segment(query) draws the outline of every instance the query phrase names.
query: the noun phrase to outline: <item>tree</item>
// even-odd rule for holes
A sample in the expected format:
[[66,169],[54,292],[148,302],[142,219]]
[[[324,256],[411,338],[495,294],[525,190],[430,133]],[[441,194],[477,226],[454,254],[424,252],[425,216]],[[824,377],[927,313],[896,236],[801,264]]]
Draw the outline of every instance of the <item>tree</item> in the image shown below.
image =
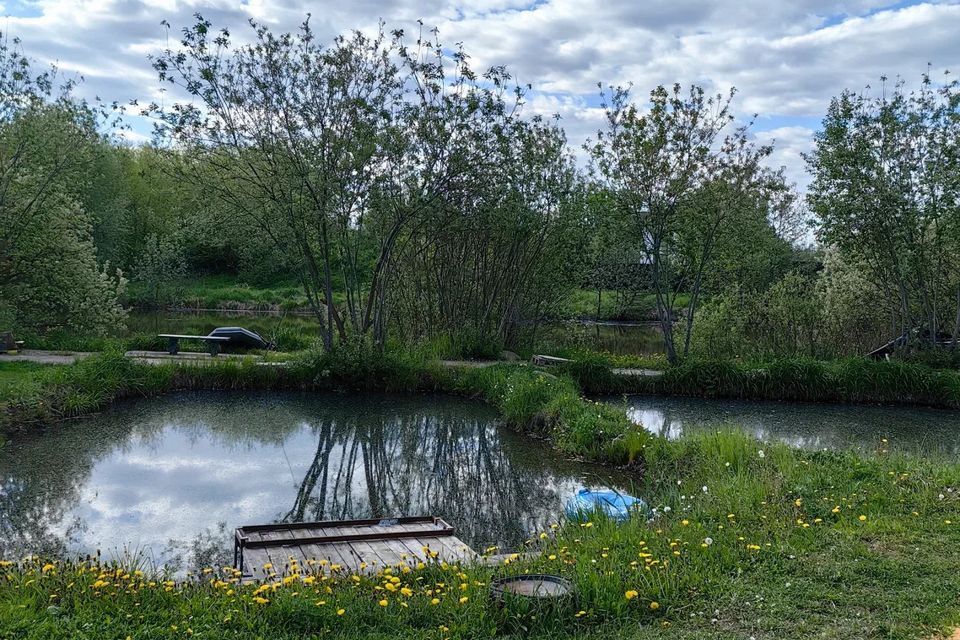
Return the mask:
[[73,82],[60,82],[54,69],[34,74],[27,59],[19,53],[17,40],[0,44],[0,306],[8,306],[7,314],[17,328],[35,330],[66,328],[101,335],[123,324],[124,313],[117,300],[123,285],[122,276],[97,263],[90,217],[81,205],[79,185],[85,181],[85,170],[94,146],[101,141],[97,127],[105,121],[105,113],[71,96]]
[[[733,227],[733,219],[746,207],[769,201],[768,191],[782,189],[783,177],[764,168],[761,163],[772,152],[771,146],[756,146],[748,140],[749,123],[724,134],[734,120],[728,109],[734,93],[707,97],[701,87],[692,86],[686,95],[678,84],[669,89],[660,86],[651,92],[649,108],[644,111],[630,101],[629,89],[616,88],[603,96],[608,128],[598,133],[596,144],[588,146],[600,179],[614,196],[616,205],[632,218],[650,269],[650,278],[668,358],[673,363],[689,352],[691,332],[705,276],[713,261],[717,241]],[[674,323],[679,314],[679,294],[689,294],[679,350],[674,333]]]
[[[371,219],[369,205],[377,190],[389,152],[404,149],[393,124],[402,87],[395,61],[397,46],[381,32],[372,38],[358,32],[336,39],[328,48],[317,43],[307,20],[296,34],[273,35],[266,27],[254,24],[255,43],[231,49],[230,35],[225,29],[211,39],[211,23],[198,16],[198,23],[184,30],[180,51],[167,50],[153,62],[161,81],[178,86],[202,104],[178,103],[166,110],[152,104],[147,111],[159,117],[158,133],[176,142],[192,159],[184,166],[204,168],[201,174],[190,174],[258,231],[270,237],[281,248],[295,251],[298,276],[322,329],[324,344],[332,348],[335,330],[343,339],[350,329],[359,334],[366,334],[376,322],[380,278],[405,217],[401,214],[382,225]],[[334,280],[340,281],[346,302],[341,309],[334,298]]]
[[837,248],[848,262],[862,265],[863,272],[897,312],[900,333],[919,330],[917,337],[931,343],[939,332],[952,329],[954,335],[960,334],[960,282],[957,266],[960,214],[960,98],[957,81],[948,81],[937,87],[926,73],[918,90],[907,92],[902,81],[895,84],[892,90],[873,97],[846,91],[832,100],[820,131],[816,135],[814,152],[806,158],[813,180],[808,195],[808,203],[819,224],[819,240]]

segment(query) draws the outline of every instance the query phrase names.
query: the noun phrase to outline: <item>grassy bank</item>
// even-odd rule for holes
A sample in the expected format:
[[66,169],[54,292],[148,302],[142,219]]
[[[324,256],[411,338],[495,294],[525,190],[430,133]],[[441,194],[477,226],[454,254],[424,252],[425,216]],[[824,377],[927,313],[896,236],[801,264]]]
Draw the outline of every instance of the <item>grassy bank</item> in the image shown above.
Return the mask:
[[[230,569],[214,567],[194,580],[172,583],[142,567],[38,560],[6,565],[0,571],[0,636],[23,638],[147,638],[228,637],[245,638],[360,637],[479,638],[505,634],[516,637],[745,638],[937,638],[960,622],[960,555],[952,552],[960,542],[960,465],[890,456],[879,441],[876,456],[800,452],[759,443],[741,435],[724,432],[674,442],[651,441],[645,450],[648,469],[642,489],[658,513],[653,521],[561,523],[535,535],[529,545],[530,557],[491,567],[431,565],[364,578],[344,574],[311,578],[312,567],[276,566],[276,584],[239,586]],[[568,605],[534,612],[513,601],[502,608],[489,600],[488,585],[495,576],[544,571],[568,577],[577,587],[577,598]]]
[[657,377],[619,376],[613,374],[610,361],[602,356],[584,359],[563,368],[564,372],[576,380],[585,392],[591,394],[647,393],[651,394],[744,399],[824,402],[911,404],[960,409],[960,372],[899,361],[877,361],[861,358],[826,361],[803,359],[786,359],[765,363],[743,363],[727,361],[691,361],[663,369],[663,374]]
[[178,389],[283,389],[315,391],[337,389],[404,391],[439,391],[479,397],[500,408],[508,422],[523,432],[552,440],[557,448],[566,453],[620,463],[634,461],[650,436],[630,422],[618,409],[580,399],[578,387],[568,378],[559,378],[520,364],[504,364],[487,368],[448,369],[410,352],[376,353],[366,347],[346,346],[329,353],[317,349],[305,351],[292,358],[288,367],[264,366],[252,360],[229,361],[193,366],[174,364],[157,366],[139,364],[123,356],[121,351],[110,351],[84,359],[73,366],[47,367],[28,383],[15,387],[3,403],[1,398],[0,429],[25,428],[95,411],[120,398],[154,395]]
[[[310,577],[312,567],[278,566],[276,584],[240,587],[229,569],[214,567],[196,579],[174,583],[144,567],[38,560],[0,566],[0,638],[182,638],[186,637],[299,638],[311,635],[354,637],[480,638],[503,634],[519,637],[742,638],[937,638],[960,622],[960,501],[960,463],[893,456],[879,437],[875,454],[796,451],[725,431],[668,442],[635,428],[619,411],[581,399],[574,378],[506,364],[484,369],[444,369],[406,353],[374,354],[358,346],[329,354],[307,351],[288,369],[227,362],[207,367],[141,366],[111,352],[73,366],[44,370],[31,398],[21,397],[6,407],[6,421],[47,420],[97,409],[117,397],[158,393],[175,388],[248,388],[438,390],[481,397],[495,405],[516,429],[545,438],[566,454],[632,466],[637,472],[639,491],[657,511],[653,521],[562,523],[534,535],[528,546],[531,556],[494,567],[427,566],[370,577]],[[515,601],[502,608],[488,599],[488,585],[495,576],[542,570],[568,577],[577,587],[577,598],[566,606],[531,612]],[[590,370],[602,380],[602,364],[584,363],[568,372],[582,379]],[[837,363],[836,370],[856,381],[851,363]],[[778,369],[795,373],[787,392],[809,388],[795,382],[797,367]],[[898,379],[874,375],[866,379],[883,380],[895,387]]]
[[[638,294],[628,298],[618,298],[616,291],[606,290],[600,291],[600,300],[598,306],[598,294],[596,290],[574,289],[563,311],[564,317],[584,319],[614,321],[625,321],[656,320],[656,301],[653,293]],[[677,299],[677,309],[684,308],[689,302],[689,294],[680,294]]]
[[[194,277],[166,283],[161,306],[191,309],[261,310],[291,310],[307,308],[308,304],[301,287],[294,281],[258,286],[238,281],[236,277],[227,275]],[[137,307],[151,308],[158,305],[153,293],[140,283],[131,282],[126,293],[126,304]]]

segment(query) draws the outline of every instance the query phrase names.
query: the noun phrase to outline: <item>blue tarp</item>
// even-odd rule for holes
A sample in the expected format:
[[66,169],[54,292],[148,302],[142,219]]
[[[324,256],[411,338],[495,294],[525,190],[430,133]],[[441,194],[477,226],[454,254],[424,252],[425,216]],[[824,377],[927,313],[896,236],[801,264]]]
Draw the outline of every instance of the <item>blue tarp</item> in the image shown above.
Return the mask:
[[650,510],[646,503],[641,499],[625,494],[611,490],[602,490],[594,491],[587,489],[581,489],[566,502],[565,511],[568,518],[575,520],[584,520],[599,512],[615,521],[626,521],[632,513],[638,513],[649,518]]

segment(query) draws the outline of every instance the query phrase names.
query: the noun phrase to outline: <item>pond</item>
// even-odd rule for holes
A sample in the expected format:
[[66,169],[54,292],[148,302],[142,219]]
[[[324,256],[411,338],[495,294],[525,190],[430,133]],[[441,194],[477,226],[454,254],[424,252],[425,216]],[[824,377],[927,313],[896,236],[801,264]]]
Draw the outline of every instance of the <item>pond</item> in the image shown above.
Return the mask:
[[794,447],[810,449],[853,449],[873,452],[879,448],[910,453],[954,456],[960,452],[960,411],[915,407],[774,402],[642,396],[630,396],[627,400],[628,415],[653,433],[672,439],[695,432],[734,426],[761,440],[783,442]]
[[439,395],[248,393],[185,392],[157,398],[119,403],[102,414],[57,425],[44,431],[16,434],[0,450],[0,557],[19,557],[27,552],[62,556],[102,551],[105,558],[135,555],[181,570],[232,561],[232,529],[245,524],[437,514],[455,526],[459,537],[478,550],[494,544],[510,551],[560,518],[565,500],[581,487],[610,487],[630,492],[630,478],[606,468],[564,460],[540,442],[522,437],[501,424],[494,409],[478,401]]
[[[242,326],[257,332],[268,340],[275,340],[279,331],[300,331],[306,334],[319,335],[319,325],[313,316],[301,314],[243,311],[176,311],[132,310],[127,321],[128,333],[135,334],[178,333],[192,335],[205,335],[215,328],[222,326]],[[616,354],[629,355],[648,355],[664,353],[662,332],[655,323],[643,322],[604,322],[598,323],[574,321],[544,325],[540,335],[549,342],[565,344],[576,344]]]

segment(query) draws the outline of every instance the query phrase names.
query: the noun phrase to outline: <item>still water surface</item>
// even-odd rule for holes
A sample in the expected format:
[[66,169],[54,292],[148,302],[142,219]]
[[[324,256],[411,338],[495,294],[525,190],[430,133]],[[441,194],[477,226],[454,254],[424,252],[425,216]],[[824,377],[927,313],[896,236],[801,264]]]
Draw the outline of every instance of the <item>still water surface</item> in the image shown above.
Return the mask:
[[494,409],[477,401],[438,395],[193,393],[120,403],[100,415],[61,424],[41,433],[16,434],[0,451],[0,558],[31,552],[64,555],[102,550],[106,557],[137,551],[156,562],[184,569],[228,560],[232,530],[240,524],[411,515],[439,515],[455,526],[459,537],[478,549],[494,543],[510,550],[560,517],[565,500],[582,486],[631,489],[629,478],[607,469],[562,459],[541,442],[522,437],[502,426]]
[[916,407],[745,401],[645,396],[630,396],[627,401],[628,415],[653,433],[672,439],[691,433],[733,426],[761,440],[783,442],[791,446],[810,449],[856,449],[862,451],[873,451],[879,448],[919,454],[955,456],[960,453],[960,411]]

